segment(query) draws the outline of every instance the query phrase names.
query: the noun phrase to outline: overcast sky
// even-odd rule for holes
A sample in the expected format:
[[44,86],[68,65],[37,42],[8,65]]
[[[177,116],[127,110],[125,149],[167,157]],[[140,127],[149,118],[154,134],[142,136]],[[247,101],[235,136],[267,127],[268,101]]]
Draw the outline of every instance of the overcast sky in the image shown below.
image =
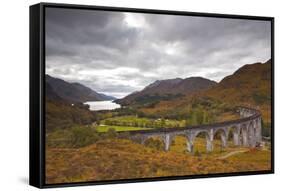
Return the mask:
[[142,89],[156,80],[176,78],[185,78],[193,76],[201,76],[218,82],[224,77],[231,74],[245,64],[267,61],[271,56],[270,21],[262,21],[213,18],[133,13],[110,12],[71,9],[46,8],[46,73],[71,82],[80,82],[96,91],[120,98],[128,94]]

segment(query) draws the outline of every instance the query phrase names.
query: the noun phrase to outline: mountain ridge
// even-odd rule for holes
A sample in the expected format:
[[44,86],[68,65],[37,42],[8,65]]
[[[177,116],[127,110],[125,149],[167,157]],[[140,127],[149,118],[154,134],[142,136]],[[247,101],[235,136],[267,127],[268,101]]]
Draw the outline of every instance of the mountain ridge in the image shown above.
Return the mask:
[[135,92],[121,99],[116,100],[116,102],[122,105],[127,105],[138,102],[147,102],[159,100],[167,100],[187,95],[196,92],[204,90],[209,88],[217,84],[216,82],[202,77],[190,77],[185,79],[179,78],[161,80],[157,80],[144,88],[141,91]]
[[255,108],[261,111],[263,118],[265,123],[270,123],[271,117],[271,59],[263,63],[257,62],[259,63],[247,64],[236,70],[234,73],[223,78],[221,81],[211,88],[185,96],[180,99],[165,100],[160,102],[156,104],[152,107],[143,107],[139,109],[145,114],[150,115],[155,113],[168,114],[179,113],[186,115],[185,108],[192,108],[192,105],[200,105],[204,107],[221,104],[225,104],[229,107],[242,106],[246,106]]
[[99,93],[86,86],[76,82],[71,83],[66,81],[59,78],[53,77],[47,74],[46,75],[46,80],[45,78],[46,88],[46,95],[48,99],[64,100],[70,102],[76,102],[97,101],[102,101],[116,99],[114,97]]

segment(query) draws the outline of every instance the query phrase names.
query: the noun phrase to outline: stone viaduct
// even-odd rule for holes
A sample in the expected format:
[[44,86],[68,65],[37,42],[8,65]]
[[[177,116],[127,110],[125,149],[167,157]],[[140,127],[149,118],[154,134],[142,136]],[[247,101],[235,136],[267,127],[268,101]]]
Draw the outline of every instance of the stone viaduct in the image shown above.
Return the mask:
[[165,151],[169,150],[171,143],[174,137],[178,135],[182,135],[186,137],[187,145],[187,151],[193,153],[194,149],[194,141],[198,135],[203,133],[206,139],[206,151],[210,153],[213,149],[213,143],[214,137],[217,133],[220,137],[222,147],[227,147],[228,140],[231,132],[233,140],[233,144],[237,146],[255,147],[261,143],[262,139],[261,115],[259,111],[251,108],[241,107],[236,109],[240,115],[240,119],[223,122],[212,124],[185,127],[183,128],[165,128],[148,130],[132,131],[129,132],[130,138],[133,140],[138,140],[143,145],[147,139],[154,137],[158,137],[162,139],[164,143],[165,147]]

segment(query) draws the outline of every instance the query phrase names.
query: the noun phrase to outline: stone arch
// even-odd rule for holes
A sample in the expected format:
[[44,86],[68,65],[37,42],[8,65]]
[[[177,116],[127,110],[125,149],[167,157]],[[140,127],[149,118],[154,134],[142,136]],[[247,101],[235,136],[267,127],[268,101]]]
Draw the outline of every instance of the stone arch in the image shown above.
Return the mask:
[[230,144],[230,145],[239,146],[241,143],[239,136],[240,130],[240,125],[233,125],[229,127],[228,130],[228,141],[232,142]]
[[[221,140],[220,141],[220,148],[222,149],[226,147],[227,147],[228,133],[229,133],[227,128],[219,128],[215,130],[214,133],[214,140],[217,139]],[[214,141],[214,146],[216,145]]]
[[[203,144],[205,144],[205,150],[207,152],[211,152],[213,149],[213,129],[209,130],[201,130],[197,131],[194,135],[193,142],[194,147],[193,145],[195,151],[202,152],[204,145],[202,145],[201,146],[199,142],[198,144],[199,137],[205,138],[205,143],[204,142]],[[199,144],[199,147],[200,148],[195,148],[198,147]],[[201,143],[202,144],[202,141]]]
[[[142,144],[146,146],[153,147],[155,146],[156,149],[161,149],[159,148],[163,149],[164,148],[165,150],[165,138],[164,140],[163,135],[150,135],[148,136],[144,136],[141,141],[141,145]],[[158,140],[158,144],[157,142]]]
[[177,133],[171,134],[170,139],[171,137],[170,142],[170,148],[175,146],[179,146],[180,145],[179,149],[180,148],[184,148],[185,149],[179,152],[185,152],[187,150],[188,152],[192,152],[192,149],[189,149],[189,144],[190,142],[188,136],[183,132],[179,133]]

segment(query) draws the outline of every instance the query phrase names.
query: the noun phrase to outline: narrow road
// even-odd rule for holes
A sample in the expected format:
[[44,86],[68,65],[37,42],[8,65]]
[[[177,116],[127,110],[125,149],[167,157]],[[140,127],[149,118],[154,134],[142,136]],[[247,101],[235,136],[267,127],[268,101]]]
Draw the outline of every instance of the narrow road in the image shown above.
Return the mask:
[[245,149],[243,150],[233,151],[227,154],[220,157],[217,158],[219,159],[225,159],[231,156],[241,153],[247,152],[248,150],[249,149]]

